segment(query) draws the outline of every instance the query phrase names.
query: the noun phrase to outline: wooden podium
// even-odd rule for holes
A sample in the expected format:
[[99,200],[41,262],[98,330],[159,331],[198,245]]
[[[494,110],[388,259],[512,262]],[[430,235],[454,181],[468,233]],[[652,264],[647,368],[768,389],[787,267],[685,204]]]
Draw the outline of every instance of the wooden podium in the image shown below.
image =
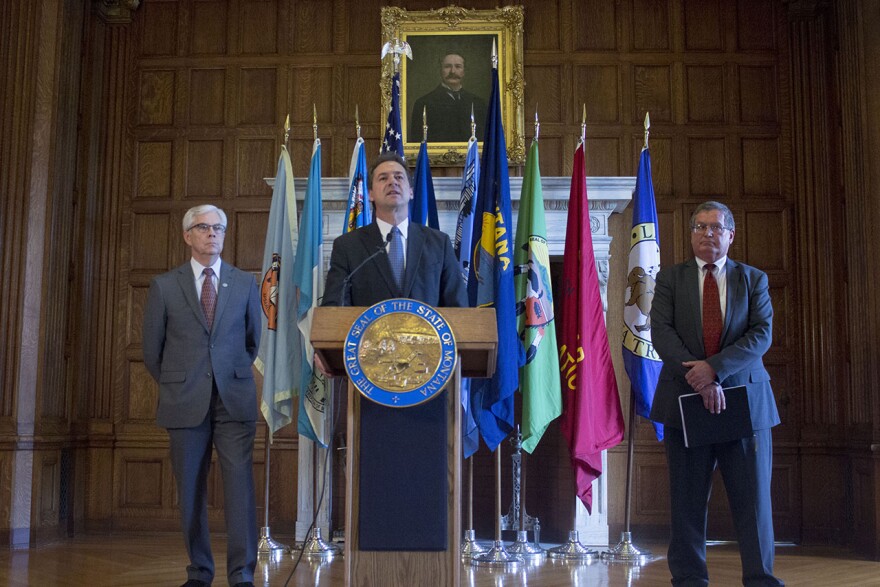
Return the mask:
[[[495,372],[497,345],[497,331],[494,308],[441,308],[440,312],[450,325],[455,337],[459,358],[454,381],[448,388],[450,392],[447,413],[448,430],[447,451],[448,474],[447,519],[448,534],[446,551],[371,551],[359,549],[359,513],[360,411],[361,402],[366,401],[350,382],[348,386],[346,492],[345,524],[346,537],[344,554],[346,585],[361,587],[410,587],[416,585],[460,585],[461,566],[460,551],[462,535],[461,520],[461,462],[462,458],[460,385],[462,377],[479,378],[491,377]],[[315,312],[310,341],[333,376],[346,376],[343,359],[344,342],[352,324],[367,308],[361,307],[318,307]]]

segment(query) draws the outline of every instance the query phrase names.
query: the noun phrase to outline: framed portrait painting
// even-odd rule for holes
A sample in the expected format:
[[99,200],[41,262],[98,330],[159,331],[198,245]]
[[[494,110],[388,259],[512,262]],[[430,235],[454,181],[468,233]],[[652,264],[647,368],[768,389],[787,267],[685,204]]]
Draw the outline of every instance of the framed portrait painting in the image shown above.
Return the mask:
[[[414,161],[422,140],[426,140],[431,165],[454,166],[463,164],[468,141],[473,133],[481,143],[491,89],[492,52],[494,43],[497,59],[502,119],[507,141],[508,158],[512,164],[521,164],[525,159],[523,100],[523,7],[510,6],[489,10],[478,10],[449,6],[429,11],[410,11],[395,7],[383,7],[381,12],[383,43],[399,41],[408,44],[412,54],[412,60],[402,57],[400,65],[401,87],[400,96],[401,124],[406,157]],[[382,66],[383,120],[388,116],[394,59],[388,56]]]

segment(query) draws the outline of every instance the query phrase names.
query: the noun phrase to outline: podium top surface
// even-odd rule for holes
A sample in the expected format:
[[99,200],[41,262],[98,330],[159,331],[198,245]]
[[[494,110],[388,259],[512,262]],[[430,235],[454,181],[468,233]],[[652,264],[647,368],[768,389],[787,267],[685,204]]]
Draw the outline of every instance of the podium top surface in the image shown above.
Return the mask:
[[[449,323],[455,337],[461,364],[463,377],[480,378],[491,377],[495,372],[497,347],[497,328],[494,308],[437,308],[437,310]],[[346,376],[343,358],[343,348],[345,339],[352,324],[367,308],[363,307],[317,307],[315,311],[311,334],[311,342],[316,351],[320,354],[326,366],[334,376]]]

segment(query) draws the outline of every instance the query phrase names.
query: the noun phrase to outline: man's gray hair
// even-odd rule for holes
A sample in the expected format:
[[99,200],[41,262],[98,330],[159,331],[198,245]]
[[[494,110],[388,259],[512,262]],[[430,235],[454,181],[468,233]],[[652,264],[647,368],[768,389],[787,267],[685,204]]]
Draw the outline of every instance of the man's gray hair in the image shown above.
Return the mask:
[[183,216],[182,225],[184,232],[190,229],[194,223],[195,217],[204,214],[212,212],[216,212],[220,218],[220,222],[224,227],[227,226],[227,217],[224,211],[218,207],[210,204],[205,204],[190,208]]
[[699,205],[694,211],[690,219],[690,227],[694,225],[696,216],[701,212],[712,211],[716,210],[721,212],[724,217],[723,226],[728,229],[735,230],[735,221],[732,213],[726,205],[716,201],[706,201]]

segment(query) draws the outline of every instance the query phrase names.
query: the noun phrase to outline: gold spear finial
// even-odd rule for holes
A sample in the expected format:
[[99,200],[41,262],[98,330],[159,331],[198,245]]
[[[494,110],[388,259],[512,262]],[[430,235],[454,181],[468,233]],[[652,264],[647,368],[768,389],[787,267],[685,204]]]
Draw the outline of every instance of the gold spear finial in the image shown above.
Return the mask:
[[646,110],[644,122],[644,149],[648,149],[649,147],[648,143],[650,123],[649,114]]
[[580,142],[585,144],[586,126],[586,108],[584,102],[583,109]]
[[313,104],[313,136],[314,140],[317,140],[318,136],[318,127],[317,122],[316,107],[314,103]]
[[493,38],[492,52],[491,56],[492,66],[493,69],[497,69],[498,63],[497,51],[496,46],[496,41],[494,37]]
[[474,106],[472,102],[471,107],[470,119],[471,131],[471,139],[474,140],[476,139],[476,133],[475,135],[476,128],[474,112]]
[[284,137],[283,142],[285,146],[287,145],[289,136],[290,128],[290,117],[288,112],[284,125]]
[[424,106],[423,109],[423,142],[427,142],[427,133],[428,129],[426,111],[426,106]]
[[539,138],[540,126],[537,107],[537,103],[536,106],[535,111],[534,134],[534,141],[538,141]]
[[361,126],[359,120],[359,109],[357,103],[356,106],[355,120],[356,126],[356,134],[358,139],[362,138],[361,137]]

